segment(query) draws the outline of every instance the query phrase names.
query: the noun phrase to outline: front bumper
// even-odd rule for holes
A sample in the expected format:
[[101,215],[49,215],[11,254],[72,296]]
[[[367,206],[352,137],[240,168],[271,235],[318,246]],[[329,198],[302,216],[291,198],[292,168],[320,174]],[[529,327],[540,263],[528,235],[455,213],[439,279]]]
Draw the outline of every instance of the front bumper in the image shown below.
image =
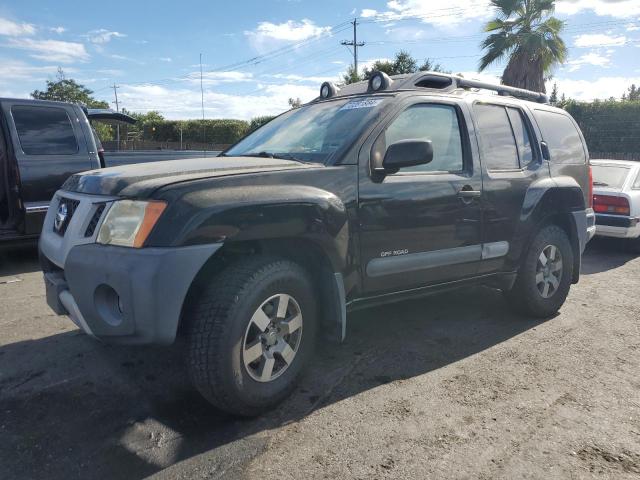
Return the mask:
[[148,248],[138,249],[90,244],[75,246],[69,250],[63,269],[56,267],[41,250],[41,261],[45,277],[48,304],[57,314],[66,314],[87,334],[111,343],[132,344],[169,344],[174,341],[184,302],[194,278],[206,262],[223,244],[214,244],[168,248]]

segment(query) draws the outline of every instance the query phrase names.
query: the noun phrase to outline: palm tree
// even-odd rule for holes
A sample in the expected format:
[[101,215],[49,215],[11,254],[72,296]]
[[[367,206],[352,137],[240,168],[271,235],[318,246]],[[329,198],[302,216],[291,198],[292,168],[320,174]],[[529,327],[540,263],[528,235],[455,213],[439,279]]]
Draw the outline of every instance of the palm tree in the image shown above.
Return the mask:
[[486,24],[485,31],[492,32],[481,44],[482,49],[486,51],[479,64],[479,71],[483,71],[490,65],[508,56],[509,60],[502,77],[502,84],[546,93],[544,79],[549,77],[554,66],[565,62],[567,55],[567,48],[560,35],[565,23],[552,16],[555,8],[555,0],[490,0],[497,13],[497,17]]

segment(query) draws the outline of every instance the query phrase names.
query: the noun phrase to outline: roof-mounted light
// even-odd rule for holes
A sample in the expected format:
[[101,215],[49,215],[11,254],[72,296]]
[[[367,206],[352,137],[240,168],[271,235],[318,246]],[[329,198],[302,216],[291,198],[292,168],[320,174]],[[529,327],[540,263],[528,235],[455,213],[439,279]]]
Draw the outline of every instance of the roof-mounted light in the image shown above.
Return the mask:
[[336,96],[339,90],[332,82],[324,82],[321,86],[320,92],[320,96],[322,99],[326,99]]
[[384,72],[379,71],[373,73],[369,80],[369,84],[368,87],[369,91],[374,91],[374,92],[386,90],[394,81]]

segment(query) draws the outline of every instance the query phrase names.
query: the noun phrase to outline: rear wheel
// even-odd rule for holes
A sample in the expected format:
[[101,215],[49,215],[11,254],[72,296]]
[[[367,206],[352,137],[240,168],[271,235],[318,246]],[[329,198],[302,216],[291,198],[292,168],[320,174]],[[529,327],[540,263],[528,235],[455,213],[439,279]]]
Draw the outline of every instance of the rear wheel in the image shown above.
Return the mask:
[[525,315],[542,318],[550,317],[557,312],[564,303],[569,291],[573,275],[573,265],[574,253],[567,235],[564,230],[553,224],[540,230],[536,235],[528,251],[520,269],[515,283],[512,289],[505,294],[512,308]]
[[272,408],[289,395],[312,353],[316,328],[316,305],[311,282],[307,274],[299,265],[286,260],[269,257],[254,257],[230,267],[219,275],[203,292],[186,319],[189,326],[189,366],[192,382],[207,400],[221,409],[231,413],[246,416],[254,416]]

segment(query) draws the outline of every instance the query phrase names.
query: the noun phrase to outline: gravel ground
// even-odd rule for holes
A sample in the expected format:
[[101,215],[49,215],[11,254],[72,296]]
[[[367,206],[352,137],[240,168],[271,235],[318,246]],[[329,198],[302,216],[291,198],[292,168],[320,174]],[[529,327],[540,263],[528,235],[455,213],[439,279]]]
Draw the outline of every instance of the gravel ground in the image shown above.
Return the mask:
[[320,347],[316,360],[293,397],[273,413],[254,420],[235,419],[210,408],[188,384],[182,360],[184,344],[168,348],[127,348],[102,345],[80,333],[67,318],[54,316],[46,305],[35,247],[0,249],[0,462],[2,479],[25,478],[214,478],[279,479],[320,478],[457,478],[622,479],[640,477],[640,302],[640,259],[625,252],[619,242],[594,241],[584,258],[584,274],[559,315],[546,321],[523,320],[509,312],[499,293],[479,287],[435,297],[350,314],[346,344]]

